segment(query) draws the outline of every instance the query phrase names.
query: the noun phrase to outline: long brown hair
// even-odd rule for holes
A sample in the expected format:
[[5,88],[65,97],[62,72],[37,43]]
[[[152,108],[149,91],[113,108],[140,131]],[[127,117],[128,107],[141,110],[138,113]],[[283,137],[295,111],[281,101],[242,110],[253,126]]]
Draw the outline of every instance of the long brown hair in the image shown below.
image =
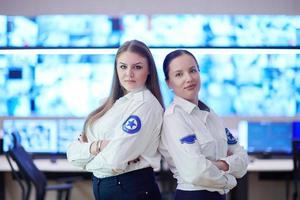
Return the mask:
[[157,99],[163,107],[163,101],[159,85],[159,82],[155,62],[152,54],[146,44],[140,41],[136,40],[132,40],[124,43],[118,50],[115,57],[113,77],[112,86],[110,94],[108,98],[105,103],[89,114],[84,124],[84,128],[83,133],[84,139],[87,140],[86,135],[87,129],[93,125],[95,121],[103,116],[113,105],[120,97],[124,96],[125,92],[120,83],[117,73],[117,61],[119,57],[122,53],[127,51],[138,54],[143,57],[147,59],[148,62],[149,72],[145,85]]

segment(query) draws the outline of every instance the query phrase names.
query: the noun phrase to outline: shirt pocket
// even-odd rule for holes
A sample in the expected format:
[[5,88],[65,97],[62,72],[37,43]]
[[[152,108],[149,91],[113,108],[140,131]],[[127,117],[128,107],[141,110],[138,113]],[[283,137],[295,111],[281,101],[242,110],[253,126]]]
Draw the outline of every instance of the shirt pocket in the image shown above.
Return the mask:
[[199,147],[200,153],[204,155],[207,159],[214,160],[216,156],[216,142],[211,135],[207,132],[196,132],[198,140],[197,138],[197,140]]

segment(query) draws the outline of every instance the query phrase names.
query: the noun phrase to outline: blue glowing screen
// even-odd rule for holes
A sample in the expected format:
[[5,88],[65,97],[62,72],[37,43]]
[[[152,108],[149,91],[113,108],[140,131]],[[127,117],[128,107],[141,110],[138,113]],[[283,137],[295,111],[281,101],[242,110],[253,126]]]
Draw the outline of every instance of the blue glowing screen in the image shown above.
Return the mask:
[[[140,39],[151,47],[275,47],[293,47],[300,46],[300,16],[237,15],[233,16],[225,15],[126,15],[118,17],[103,15],[46,15],[31,17],[1,15],[0,20],[0,47],[41,47],[45,48],[74,47],[117,47],[125,41],[131,39]],[[69,116],[84,117],[100,103],[109,93],[113,71],[114,55],[87,55],[79,53],[75,55],[61,54],[53,54],[54,48],[52,54],[4,54],[0,54],[0,116]],[[199,97],[222,116],[234,115],[249,116],[289,116],[300,115],[300,55],[293,53],[280,53],[268,54],[256,53],[254,48],[252,54],[195,54],[200,65],[202,85]],[[156,61],[165,104],[168,105],[172,98],[172,93],[165,84],[162,68],[162,62],[165,55],[158,53],[153,55]],[[206,49],[199,49],[200,53]]]
[[293,131],[293,122],[252,122],[242,121],[239,125],[239,136],[240,144],[246,148],[249,154],[267,154],[271,155],[278,154],[282,154],[291,155],[292,151]]
[[7,120],[9,119],[3,121],[3,150],[4,152],[8,150],[12,144],[12,138],[11,133],[16,131],[19,136],[19,141],[26,151],[36,154],[64,154],[69,144],[77,138],[82,131],[84,120],[79,118],[77,119],[21,119]]

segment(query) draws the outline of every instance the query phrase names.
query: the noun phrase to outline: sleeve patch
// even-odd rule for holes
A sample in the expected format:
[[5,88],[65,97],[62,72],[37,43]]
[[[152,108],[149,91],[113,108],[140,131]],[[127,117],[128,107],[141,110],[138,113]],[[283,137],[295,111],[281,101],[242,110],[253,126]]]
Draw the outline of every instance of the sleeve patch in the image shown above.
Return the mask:
[[195,143],[195,139],[196,141],[197,139],[195,134],[191,134],[191,135],[186,136],[180,139],[181,144],[187,143],[185,144],[191,144]]
[[142,124],[141,126],[141,121],[139,117],[135,115],[130,115],[132,116],[129,116],[125,122],[124,122],[122,126],[122,130],[129,134],[134,134],[138,132],[141,128]]
[[236,139],[229,130],[228,128],[225,128],[225,130],[227,138],[227,142],[229,145],[233,145],[237,143],[237,140]]

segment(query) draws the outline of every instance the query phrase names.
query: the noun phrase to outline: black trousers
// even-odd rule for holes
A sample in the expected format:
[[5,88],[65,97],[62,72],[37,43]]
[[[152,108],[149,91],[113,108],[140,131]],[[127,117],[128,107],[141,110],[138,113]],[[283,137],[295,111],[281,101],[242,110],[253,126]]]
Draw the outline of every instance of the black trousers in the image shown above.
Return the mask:
[[212,192],[204,190],[191,191],[187,191],[179,190],[177,188],[175,195],[175,200],[226,200],[226,194],[222,195],[217,192]]
[[96,200],[161,200],[161,197],[159,189],[156,183],[154,173],[151,167],[133,171],[119,175],[105,178],[98,178],[94,176],[92,177],[94,195]]

